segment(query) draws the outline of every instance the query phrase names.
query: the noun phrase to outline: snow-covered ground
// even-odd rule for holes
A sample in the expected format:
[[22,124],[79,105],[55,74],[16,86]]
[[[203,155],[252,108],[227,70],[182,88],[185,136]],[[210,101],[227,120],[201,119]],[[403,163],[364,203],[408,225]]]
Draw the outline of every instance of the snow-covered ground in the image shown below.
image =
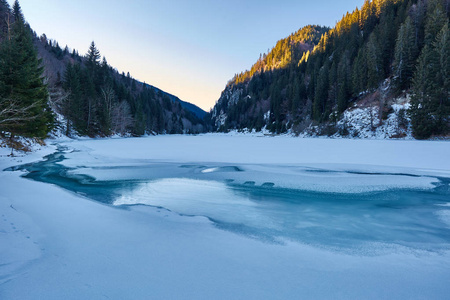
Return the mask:
[[[392,113],[388,114],[386,120],[381,120],[379,113],[379,107],[374,107],[372,106],[360,108],[351,108],[346,110],[343,115],[342,119],[338,123],[338,127],[342,130],[345,126],[347,133],[350,137],[378,139],[401,138],[412,139],[412,132],[410,120],[406,113],[410,106],[408,99],[401,98],[397,100],[401,103],[400,104],[394,103],[391,107],[393,111]],[[334,137],[341,137],[341,133],[336,133]]]
[[[0,299],[311,299],[447,299],[450,292],[450,252],[447,238],[447,250],[425,251],[392,244],[377,252],[361,249],[353,253],[290,241],[279,245],[218,229],[208,218],[182,216],[164,209],[146,206],[115,207],[90,200],[52,185],[23,179],[20,172],[4,172],[0,173]],[[253,178],[256,185],[269,181],[276,185],[304,189],[313,184],[316,190],[340,192],[340,188],[366,191],[386,188],[431,189],[437,181],[433,176],[450,177],[450,142],[324,139],[303,139],[288,137],[237,136],[211,134],[198,136],[160,136],[144,138],[59,141],[60,145],[68,147],[67,158],[61,163],[68,167],[77,167],[76,172],[107,180],[109,175],[101,171],[103,167],[138,166],[143,163],[182,163],[188,165],[206,165],[198,175],[220,180],[220,168],[234,166],[244,168],[247,174],[227,174],[239,182]],[[49,146],[23,157],[7,158],[8,150],[0,148],[0,169],[37,160],[56,150],[55,146]],[[403,178],[385,176],[365,177],[357,172],[409,174]],[[440,212],[444,229],[450,226],[448,206],[443,206]],[[126,179],[130,175],[118,172],[115,179]],[[311,171],[330,170],[334,173],[320,175]],[[299,173],[306,182],[298,182]]]

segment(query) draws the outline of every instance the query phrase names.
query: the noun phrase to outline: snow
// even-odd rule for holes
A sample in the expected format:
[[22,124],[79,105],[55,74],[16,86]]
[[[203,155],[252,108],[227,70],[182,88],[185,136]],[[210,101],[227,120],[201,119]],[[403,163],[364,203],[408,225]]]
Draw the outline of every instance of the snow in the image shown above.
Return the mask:
[[195,136],[178,135],[178,136],[163,135],[147,138],[128,138],[125,143],[123,139],[75,140],[65,145],[78,149],[88,150],[74,153],[73,162],[68,161],[63,163],[73,167],[86,160],[93,163],[91,167],[117,160],[144,160],[171,162],[210,162],[236,164],[287,164],[291,166],[296,165],[352,165],[363,166],[365,170],[372,168],[380,171],[380,167],[392,168],[408,168],[418,171],[425,169],[431,172],[435,170],[450,171],[450,160],[447,159],[450,148],[450,143],[445,141],[385,140],[328,139],[322,138],[297,138],[285,136],[265,137],[254,135],[207,134]]
[[[303,137],[322,137],[329,134],[332,138],[380,139],[413,139],[411,121],[407,113],[410,107],[410,95],[406,94],[398,98],[395,98],[389,101],[384,109],[389,109],[391,111],[384,119],[380,117],[380,106],[372,104],[353,103],[353,105],[344,111],[335,125],[331,122],[328,124],[314,125],[310,122],[306,128],[298,133],[293,127],[289,128],[285,135]],[[246,128],[238,130],[234,129],[230,130],[229,135],[249,134],[262,136],[267,135],[274,135],[267,130],[265,126],[261,132],[257,133]],[[227,118],[227,114],[222,111],[218,114],[213,115],[216,119],[216,125],[217,129],[226,123]],[[264,114],[264,121],[267,123],[270,117],[270,110]],[[384,91],[389,90],[389,85],[385,83]],[[331,113],[330,119],[336,118],[335,113]],[[360,97],[370,93],[367,91],[361,93]],[[302,122],[308,123],[308,119]],[[336,130],[336,133],[331,133]]]
[[[405,100],[405,103],[395,103],[391,106],[394,112],[388,114],[387,119],[380,122],[379,109],[378,107],[351,108],[346,110],[343,115],[342,119],[338,122],[338,126],[341,128],[345,126],[350,136],[355,137],[362,138],[387,139],[398,136],[403,136],[408,139],[412,139],[410,120],[406,115],[405,117],[407,125],[407,128],[403,128],[398,124],[402,122],[399,118],[399,112],[402,110],[407,111],[410,106],[409,102]],[[340,137],[339,133],[334,136],[336,137]],[[402,102],[404,101],[398,100],[398,101]]]
[[[450,292],[450,251],[422,251],[396,245],[373,245],[384,249],[374,255],[369,248],[350,253],[289,241],[282,244],[268,243],[219,229],[208,218],[183,216],[161,208],[138,205],[116,207],[95,202],[52,185],[23,179],[18,172],[0,172],[0,299],[7,299],[325,299],[446,299]],[[177,189],[178,195],[188,194],[203,191],[202,201],[209,201],[207,191],[224,188],[216,179],[225,174],[246,180],[241,173],[251,173],[249,177],[260,176],[255,182],[260,185],[267,180],[281,185],[292,177],[301,176],[307,180],[305,187],[317,181],[317,189],[325,188],[327,180],[333,191],[343,184],[348,189],[358,178],[361,189],[367,186],[376,187],[429,189],[436,180],[430,176],[450,177],[450,143],[437,141],[387,140],[305,139],[286,137],[263,137],[256,135],[235,135],[210,134],[198,136],[157,136],[148,138],[56,140],[60,144],[69,148],[62,164],[71,167],[82,167],[81,172],[100,178],[106,178],[100,167],[139,166],[145,163],[182,163],[188,165],[206,165],[198,175],[212,180],[196,182],[191,179],[166,179],[150,189],[145,183],[133,194],[124,194],[120,201],[124,204],[137,197],[147,197],[150,190],[153,196],[171,199],[177,195],[169,189]],[[7,157],[8,150],[0,147],[0,169],[37,160],[57,149],[53,145],[42,148],[31,154],[14,158]],[[405,176],[402,182],[392,182],[394,177],[375,178],[376,184],[355,171],[413,174],[426,177]],[[448,210],[444,205],[438,215],[448,227]],[[309,170],[333,170],[326,179]],[[246,172],[233,172],[231,167],[244,167]],[[118,173],[116,178],[126,178],[130,175]],[[142,177],[151,176],[142,171]]]

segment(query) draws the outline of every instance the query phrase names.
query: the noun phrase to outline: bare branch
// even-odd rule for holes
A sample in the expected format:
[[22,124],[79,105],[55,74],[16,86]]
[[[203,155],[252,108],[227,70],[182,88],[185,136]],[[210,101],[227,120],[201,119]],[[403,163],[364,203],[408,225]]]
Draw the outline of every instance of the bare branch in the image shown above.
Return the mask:
[[58,88],[50,88],[48,89],[49,93],[49,100],[48,102],[50,106],[54,111],[61,112],[63,104],[66,102],[70,95],[70,93]]
[[112,128],[115,133],[125,134],[129,128],[130,127],[131,127],[134,121],[132,116],[131,114],[131,110],[129,105],[127,101],[122,101],[117,105],[113,108],[112,117]]
[[38,101],[31,104],[31,105],[24,107],[20,106],[17,100],[7,99],[0,99],[0,126],[10,126],[24,121],[28,121],[36,119],[40,117],[40,114],[31,114],[31,110],[32,110],[40,105]]
[[106,108],[108,116],[110,119],[112,114],[115,98],[115,94],[113,89],[111,86],[107,86],[107,87],[101,89],[102,96],[105,103]]

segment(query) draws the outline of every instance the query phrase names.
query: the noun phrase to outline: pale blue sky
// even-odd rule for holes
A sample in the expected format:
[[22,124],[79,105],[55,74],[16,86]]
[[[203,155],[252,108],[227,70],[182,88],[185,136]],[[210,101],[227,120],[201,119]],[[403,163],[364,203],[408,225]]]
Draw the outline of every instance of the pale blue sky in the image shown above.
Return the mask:
[[95,1],[91,0],[20,0],[25,17],[35,31],[40,35],[44,33],[50,38],[58,41],[63,48],[66,44],[84,54],[94,39],[102,55],[106,56],[109,63],[120,71],[129,72],[135,78],[156,86],[185,100],[196,104],[206,110],[213,106],[227,82],[234,74],[249,68],[256,61],[260,54],[273,47],[277,41],[304,26],[310,24],[333,26],[345,13],[363,4],[363,0],[341,0],[337,1],[325,0],[279,0],[275,1],[255,0],[202,1],[198,0],[185,1],[179,0],[164,1],[124,0]]

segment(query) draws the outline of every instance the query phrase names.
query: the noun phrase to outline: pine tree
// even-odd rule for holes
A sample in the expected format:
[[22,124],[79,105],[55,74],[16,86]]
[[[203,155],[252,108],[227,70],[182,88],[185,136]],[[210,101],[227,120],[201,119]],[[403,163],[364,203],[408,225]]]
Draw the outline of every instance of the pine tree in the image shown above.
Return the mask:
[[413,83],[413,89],[411,105],[409,112],[411,119],[413,130],[413,134],[420,139],[427,138],[435,134],[448,134],[450,118],[450,81],[449,77],[450,71],[450,36],[448,24],[445,24],[431,46],[425,45],[419,60]]
[[448,19],[446,14],[441,4],[441,0],[429,0],[428,7],[429,13],[427,14],[427,18],[425,26],[425,44],[431,46],[439,32],[446,23],[448,23]]
[[276,83],[273,87],[270,99],[270,112],[271,110],[270,123],[273,125],[271,129],[272,132],[279,132],[278,129],[281,129],[281,103],[282,99],[281,94],[281,88],[280,83]]
[[436,102],[435,104],[437,112],[437,118],[438,134],[447,134],[450,129],[449,125],[450,119],[450,36],[449,25],[447,22],[442,28],[433,44],[437,58],[437,70],[435,80],[440,89],[435,91]]
[[327,102],[328,98],[329,78],[329,73],[328,66],[326,63],[320,70],[318,79],[316,89],[314,100],[314,119],[321,122],[324,118],[324,114],[326,111]]
[[92,70],[97,66],[99,65],[101,56],[99,50],[97,49],[94,41],[93,40],[86,55],[87,61],[87,65],[88,69]]
[[366,47],[367,47],[366,51],[367,55],[367,66],[368,88],[374,89],[378,87],[379,83],[384,77],[383,61],[382,60],[381,48],[375,33],[373,33],[370,37]]
[[291,110],[292,114],[296,114],[300,105],[301,96],[300,95],[300,84],[299,79],[296,79],[293,84],[292,101],[291,106]]
[[418,62],[418,66],[413,81],[413,91],[409,113],[412,123],[413,133],[416,138],[423,139],[430,137],[435,130],[435,125],[433,121],[429,119],[432,112],[432,98],[429,92],[436,87],[432,79],[433,70],[431,69],[429,64],[434,60],[433,56],[434,54],[430,46],[426,45],[423,50]]
[[378,33],[378,38],[381,56],[382,56],[382,63],[385,76],[391,73],[391,66],[394,55],[395,43],[396,45],[397,30],[395,30],[395,15],[392,3],[390,2],[384,2],[383,9],[380,18],[380,22],[377,33]]
[[255,128],[257,132],[261,131],[264,125],[264,114],[262,108],[261,109],[260,107],[259,112],[256,117],[255,126]]
[[14,1],[13,10],[14,22],[10,28],[7,38],[2,42],[0,52],[0,96],[1,106],[15,106],[17,110],[22,112],[21,118],[11,123],[3,123],[1,126],[8,131],[21,135],[33,137],[45,137],[52,128],[53,124],[53,116],[47,104],[48,96],[48,91],[43,79],[43,68],[33,44],[32,33],[24,18],[18,1]]
[[7,23],[9,18],[10,12],[10,7],[7,1],[5,0],[0,0],[0,42],[6,37],[7,33],[7,28],[8,30]]
[[424,41],[424,26],[426,11],[427,4],[426,3],[427,0],[420,0],[415,4],[411,6],[410,13],[411,19],[412,21],[414,26],[415,36],[416,45],[417,49],[422,49]]
[[362,47],[359,51],[357,56],[353,63],[352,77],[353,93],[357,96],[361,92],[365,91],[367,88],[367,75],[368,71],[366,47]]
[[349,82],[350,82],[349,78],[350,70],[350,60],[346,51],[342,57],[339,63],[338,68],[338,96],[337,101],[338,109],[338,113],[343,113],[347,109],[348,103],[351,97],[351,90]]
[[417,58],[417,50],[415,38],[415,31],[410,17],[408,17],[401,27],[398,34],[395,50],[394,70],[395,82],[398,89],[404,89],[408,88],[411,82],[413,75],[415,62]]
[[360,16],[360,26],[363,31],[363,36],[367,38],[374,28],[376,24],[377,19],[376,18],[376,7],[374,3],[374,1],[366,0],[365,1],[361,9]]
[[[73,108],[74,98],[75,98],[73,92],[70,92],[68,96],[65,100],[62,106],[62,111],[66,119],[66,130],[65,135],[70,136],[71,129],[73,124],[73,118],[77,114]],[[79,83],[78,78],[75,78],[74,69],[72,64],[68,64],[65,71],[64,75],[63,84],[63,88],[67,91],[71,91],[73,86],[75,85],[75,82]]]

